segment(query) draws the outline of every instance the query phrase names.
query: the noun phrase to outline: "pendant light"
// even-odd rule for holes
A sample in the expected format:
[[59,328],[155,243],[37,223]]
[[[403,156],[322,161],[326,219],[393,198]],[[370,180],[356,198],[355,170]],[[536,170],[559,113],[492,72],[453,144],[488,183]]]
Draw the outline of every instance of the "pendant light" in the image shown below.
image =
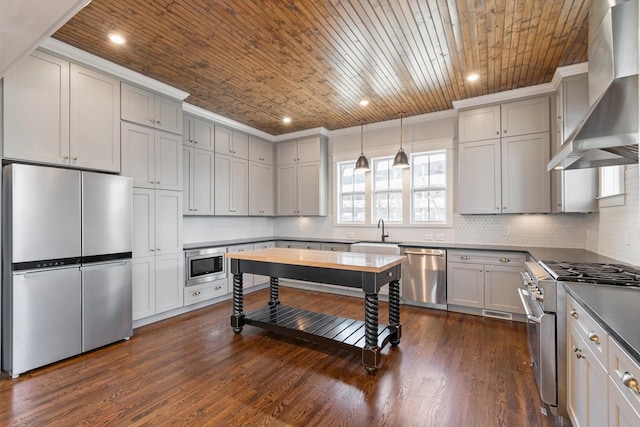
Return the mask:
[[355,166],[355,170],[368,171],[370,170],[369,162],[363,152],[364,138],[364,132],[363,128],[364,124],[364,121],[361,121],[361,153],[356,162]]
[[408,158],[402,147],[403,137],[403,127],[402,125],[404,113],[400,113],[400,146],[399,150],[396,155],[393,162],[393,167],[402,168],[408,168],[409,166]]

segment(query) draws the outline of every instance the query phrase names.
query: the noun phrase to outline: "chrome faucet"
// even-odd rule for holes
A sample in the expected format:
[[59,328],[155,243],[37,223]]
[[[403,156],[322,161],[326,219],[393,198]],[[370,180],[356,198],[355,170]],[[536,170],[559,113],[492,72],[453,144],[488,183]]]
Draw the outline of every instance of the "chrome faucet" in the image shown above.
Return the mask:
[[381,241],[384,242],[387,237],[389,237],[388,233],[386,234],[385,235],[384,221],[381,217],[378,221],[377,227],[380,228],[382,228]]

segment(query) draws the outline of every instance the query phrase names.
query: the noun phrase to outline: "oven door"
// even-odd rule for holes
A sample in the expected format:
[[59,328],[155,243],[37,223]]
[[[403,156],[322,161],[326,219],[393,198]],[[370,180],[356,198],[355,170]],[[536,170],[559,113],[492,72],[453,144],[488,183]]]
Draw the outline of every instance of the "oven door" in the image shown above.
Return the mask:
[[538,302],[532,300],[527,290],[522,289],[518,289],[521,301],[527,316],[527,339],[531,360],[534,370],[540,396],[543,402],[552,406],[557,406],[557,374],[556,351],[556,316],[552,313],[545,313]]
[[223,252],[201,251],[192,251],[186,252],[185,261],[186,266],[185,271],[186,280],[185,281],[185,286],[191,286],[226,278],[226,264]]

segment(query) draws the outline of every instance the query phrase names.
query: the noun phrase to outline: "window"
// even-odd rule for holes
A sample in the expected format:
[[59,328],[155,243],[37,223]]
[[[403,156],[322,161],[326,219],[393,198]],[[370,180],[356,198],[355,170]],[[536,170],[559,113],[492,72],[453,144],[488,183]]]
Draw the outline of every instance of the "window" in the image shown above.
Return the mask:
[[339,202],[338,206],[339,212],[338,211],[339,222],[344,223],[365,223],[365,180],[366,174],[361,171],[354,171],[355,162],[343,162],[338,164],[338,171],[339,175],[338,184],[338,196]]
[[621,166],[613,166],[601,167],[599,171],[600,175],[600,184],[599,197],[605,197],[619,195],[624,192],[624,166],[620,165]]
[[373,179],[373,213],[372,218],[378,219],[381,218],[386,221],[403,223],[403,206],[402,202],[403,194],[403,178],[402,169],[392,167],[393,157],[373,159],[372,175]]
[[447,176],[446,175],[446,155],[444,151],[439,152],[419,153],[411,156],[411,185],[412,223],[431,222],[446,222],[447,218],[446,189]]
[[335,224],[350,225],[375,226],[381,217],[385,222],[398,226],[406,226],[410,225],[444,227],[451,227],[452,202],[450,193],[452,186],[452,158],[449,153],[451,149],[440,144],[432,149],[425,142],[423,151],[411,153],[409,157],[410,169],[392,168],[393,158],[388,151],[379,150],[380,156],[370,158],[371,172],[354,171],[355,162],[353,154],[346,154],[335,162]]

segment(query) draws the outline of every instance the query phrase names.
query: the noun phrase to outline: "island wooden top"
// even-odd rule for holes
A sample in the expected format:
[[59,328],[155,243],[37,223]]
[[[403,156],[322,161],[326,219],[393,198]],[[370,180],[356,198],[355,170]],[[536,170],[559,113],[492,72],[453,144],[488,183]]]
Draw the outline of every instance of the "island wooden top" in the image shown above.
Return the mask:
[[224,254],[226,258],[294,265],[367,272],[379,273],[402,263],[406,260],[406,256],[365,253],[315,250],[284,248],[267,248],[254,250]]

